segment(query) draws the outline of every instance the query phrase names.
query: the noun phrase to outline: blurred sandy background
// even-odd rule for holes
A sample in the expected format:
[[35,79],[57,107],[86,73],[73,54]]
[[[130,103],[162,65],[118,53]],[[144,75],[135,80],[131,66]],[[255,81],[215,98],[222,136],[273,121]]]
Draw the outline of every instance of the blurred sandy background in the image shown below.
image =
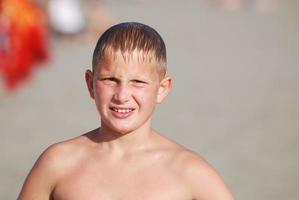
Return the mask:
[[[202,0],[151,0],[106,0],[105,5],[116,22],[129,21],[138,21],[150,25],[160,32],[165,40],[168,52],[169,74],[174,77],[174,88],[167,100],[159,106],[155,115],[154,128],[200,154],[217,169],[231,189],[236,198],[241,200],[261,200],[272,199],[297,200],[299,196],[299,76],[299,1],[287,0],[272,9],[258,8],[251,3],[241,8],[220,8],[215,0],[212,4]],[[84,80],[85,69],[91,65],[91,56],[96,40],[89,42],[81,40],[63,40],[53,37],[51,50],[52,54],[51,61],[36,72],[32,80],[13,94],[8,94],[1,89],[0,94],[0,200],[16,199],[25,177],[41,152],[50,144],[76,136],[99,126],[98,116],[94,105],[88,95]]]

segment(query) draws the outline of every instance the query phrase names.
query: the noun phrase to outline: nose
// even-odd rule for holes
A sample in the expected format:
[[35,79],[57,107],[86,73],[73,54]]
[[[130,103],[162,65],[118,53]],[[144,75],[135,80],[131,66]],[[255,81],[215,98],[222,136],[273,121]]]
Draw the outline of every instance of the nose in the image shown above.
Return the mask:
[[129,101],[130,95],[131,94],[130,89],[128,85],[124,83],[120,83],[116,89],[115,92],[114,97],[114,101],[115,99],[116,103],[124,103]]

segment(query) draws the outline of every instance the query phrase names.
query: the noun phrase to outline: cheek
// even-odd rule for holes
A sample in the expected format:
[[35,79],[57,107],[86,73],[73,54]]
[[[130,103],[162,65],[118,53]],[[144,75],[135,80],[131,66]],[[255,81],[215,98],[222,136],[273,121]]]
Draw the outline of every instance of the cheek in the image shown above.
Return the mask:
[[137,97],[140,102],[144,102],[148,103],[153,102],[155,103],[157,96],[157,90],[156,90],[152,88],[143,88],[141,89],[137,89],[137,90],[133,92],[133,94],[134,92],[136,99]]
[[105,99],[111,98],[110,97],[112,94],[112,90],[113,92],[112,88],[109,88],[108,86],[101,83],[96,83],[95,88],[95,93],[96,93],[95,97],[97,100],[98,101],[102,101],[100,102],[104,103]]

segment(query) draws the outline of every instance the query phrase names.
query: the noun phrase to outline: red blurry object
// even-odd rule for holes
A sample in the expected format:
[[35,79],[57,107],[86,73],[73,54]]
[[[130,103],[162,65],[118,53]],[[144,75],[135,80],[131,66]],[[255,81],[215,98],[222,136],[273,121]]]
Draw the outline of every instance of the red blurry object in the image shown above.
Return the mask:
[[2,76],[5,85],[7,89],[12,90],[16,88],[31,75],[33,67],[37,63],[45,61],[48,57],[48,38],[45,18],[41,9],[30,0],[0,0],[0,75]]

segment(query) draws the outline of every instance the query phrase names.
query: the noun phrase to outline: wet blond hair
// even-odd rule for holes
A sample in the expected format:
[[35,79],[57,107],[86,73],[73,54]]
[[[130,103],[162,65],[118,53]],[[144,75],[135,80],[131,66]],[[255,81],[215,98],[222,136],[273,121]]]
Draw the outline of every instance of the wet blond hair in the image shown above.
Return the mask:
[[97,43],[93,53],[92,68],[94,72],[100,65],[103,58],[108,55],[114,55],[119,50],[124,58],[124,59],[128,59],[132,52],[136,50],[141,53],[140,54],[142,60],[152,61],[156,61],[158,65],[157,68],[159,71],[160,75],[165,76],[166,72],[167,59],[166,56],[166,47],[164,42],[162,38],[158,32],[151,27],[141,23],[133,22],[126,22],[115,25],[111,27],[102,34]]

